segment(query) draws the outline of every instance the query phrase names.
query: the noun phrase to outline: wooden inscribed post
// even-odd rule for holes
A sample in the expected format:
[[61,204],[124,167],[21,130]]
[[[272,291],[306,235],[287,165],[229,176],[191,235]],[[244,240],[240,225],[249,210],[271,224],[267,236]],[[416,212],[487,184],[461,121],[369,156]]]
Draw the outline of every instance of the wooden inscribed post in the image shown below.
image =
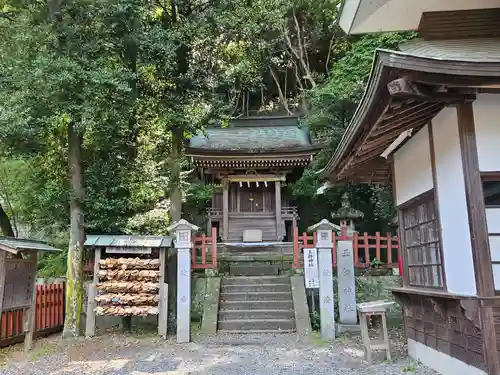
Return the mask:
[[33,341],[33,334],[35,330],[36,308],[36,282],[37,260],[37,252],[31,252],[30,266],[30,274],[31,278],[30,283],[31,296],[30,300],[30,304],[24,315],[24,324],[25,340],[24,342],[25,350],[31,350]]
[[159,249],[160,264],[159,297],[159,306],[158,329],[158,334],[163,338],[167,339],[168,315],[168,285],[165,281],[166,259],[166,253],[167,249]]
[[88,286],[88,296],[86,318],[86,330],[85,334],[87,337],[91,337],[95,335],[96,317],[95,309],[96,307],[96,303],[95,299],[96,295],[96,286],[99,279],[98,275],[99,271],[99,265],[101,257],[101,249],[96,247],[95,251],[94,262],[93,279],[92,283]]

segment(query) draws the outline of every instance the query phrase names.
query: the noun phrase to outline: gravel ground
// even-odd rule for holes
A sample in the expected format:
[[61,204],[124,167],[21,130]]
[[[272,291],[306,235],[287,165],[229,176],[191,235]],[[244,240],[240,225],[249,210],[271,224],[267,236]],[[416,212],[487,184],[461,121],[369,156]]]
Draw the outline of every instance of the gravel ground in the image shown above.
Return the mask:
[[1,375],[153,375],[213,375],[217,374],[232,375],[248,375],[252,374],[267,375],[283,374],[306,375],[327,374],[350,375],[387,375],[398,374],[435,375],[436,373],[409,359],[404,356],[404,346],[395,344],[394,361],[389,363],[377,358],[374,365],[368,366],[362,359],[362,352],[357,338],[342,337],[333,344],[326,343],[315,335],[308,343],[298,342],[294,334],[273,335],[219,335],[212,337],[194,336],[192,344],[176,344],[174,338],[164,341],[150,335],[134,335],[107,334],[90,340],[65,341],[53,336],[46,339],[38,340],[34,349],[27,357],[22,354],[22,347],[17,346],[0,350],[0,361],[3,365],[0,369]]

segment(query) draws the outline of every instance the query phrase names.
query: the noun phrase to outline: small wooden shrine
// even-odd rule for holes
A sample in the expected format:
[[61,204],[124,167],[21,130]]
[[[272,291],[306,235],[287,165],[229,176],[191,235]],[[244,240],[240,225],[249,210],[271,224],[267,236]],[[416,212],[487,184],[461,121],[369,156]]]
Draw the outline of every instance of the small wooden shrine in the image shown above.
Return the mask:
[[296,209],[291,202],[282,195],[283,186],[299,176],[302,169],[308,165],[320,147],[313,144],[308,129],[299,125],[299,117],[250,117],[231,120],[227,127],[210,127],[203,133],[191,138],[186,152],[207,183],[214,183],[217,187],[213,194],[212,207],[208,210],[207,225],[209,233],[212,226],[217,226],[224,242],[232,243],[251,242],[251,243],[280,242],[287,237],[291,238],[294,228],[297,224],[298,217]]
[[89,287],[86,328],[86,336],[95,336],[96,315],[118,316],[125,318],[136,316],[158,315],[158,332],[160,336],[167,337],[167,317],[168,287],[166,281],[166,252],[172,243],[172,238],[163,236],[132,236],[92,235],[87,237],[84,246],[94,249],[95,253],[93,281]]
[[25,340],[25,349],[31,349],[35,327],[36,287],[37,258],[38,252],[48,252],[61,251],[43,242],[9,237],[0,237],[0,317],[3,312],[23,309]]

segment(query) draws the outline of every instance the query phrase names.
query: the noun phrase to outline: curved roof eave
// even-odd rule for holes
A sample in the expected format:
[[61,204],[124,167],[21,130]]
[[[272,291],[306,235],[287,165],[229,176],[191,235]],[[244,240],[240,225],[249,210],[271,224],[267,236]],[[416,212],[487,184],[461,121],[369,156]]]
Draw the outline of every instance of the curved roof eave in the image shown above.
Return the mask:
[[349,125],[348,126],[335,152],[321,174],[321,178],[330,179],[333,171],[339,164],[349,151],[355,141],[360,129],[364,125],[367,115],[375,109],[374,102],[375,95],[380,88],[382,73],[386,70],[403,70],[442,75],[445,77],[470,76],[475,77],[500,78],[500,60],[496,61],[482,61],[471,58],[466,60],[424,57],[408,53],[384,49],[376,49],[375,54],[369,79],[365,91]]

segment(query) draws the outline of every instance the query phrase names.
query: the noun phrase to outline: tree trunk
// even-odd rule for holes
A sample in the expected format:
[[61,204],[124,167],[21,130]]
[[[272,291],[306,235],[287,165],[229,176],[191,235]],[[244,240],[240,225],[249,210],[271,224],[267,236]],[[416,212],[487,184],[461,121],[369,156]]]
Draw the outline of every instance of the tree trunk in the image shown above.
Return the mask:
[[83,307],[83,278],[82,265],[83,245],[85,238],[83,206],[84,196],[83,176],[81,158],[83,138],[74,127],[71,122],[68,126],[68,145],[70,180],[70,235],[67,264],[66,287],[66,314],[63,335],[63,337],[73,337],[80,336],[81,332],[80,320]]
[[170,214],[172,223],[180,220],[182,211],[182,202],[181,179],[181,170],[180,159],[182,151],[183,130],[179,128],[172,129],[171,151],[170,156],[170,176],[169,187],[170,209]]
[[3,235],[6,236],[11,237],[15,237],[15,236],[11,223],[10,219],[7,214],[3,208],[0,203],[0,229]]

